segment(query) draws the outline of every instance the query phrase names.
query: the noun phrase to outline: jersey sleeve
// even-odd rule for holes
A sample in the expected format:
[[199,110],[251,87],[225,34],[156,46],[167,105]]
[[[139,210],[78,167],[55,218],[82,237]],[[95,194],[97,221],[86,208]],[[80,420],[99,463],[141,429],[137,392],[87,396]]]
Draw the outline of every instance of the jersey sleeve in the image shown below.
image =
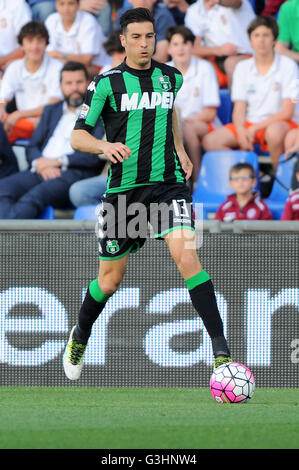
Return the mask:
[[182,86],[183,84],[183,77],[181,73],[175,73],[175,97]]
[[261,220],[271,220],[273,219],[272,214],[269,208],[265,202],[263,201],[262,201],[264,208],[264,209],[261,214]]
[[246,88],[244,85],[244,73],[244,68],[241,60],[236,66],[233,73],[232,80],[232,85],[231,98],[233,102],[238,101],[243,101],[247,102],[248,101],[246,92]]
[[279,30],[278,40],[285,43],[291,43],[291,29],[289,23],[289,5],[285,4],[281,5],[280,9],[279,10],[278,20]]
[[284,221],[293,220],[292,213],[292,209],[290,199],[287,199],[281,218],[281,220],[286,220]]
[[16,66],[17,61],[16,61],[14,62],[13,62],[9,65],[4,73],[0,88],[0,99],[3,101],[7,102],[11,100],[14,96],[20,85],[19,83],[18,76],[19,74],[17,73]]
[[219,107],[220,104],[219,89],[217,78],[213,66],[208,62],[203,62],[204,67],[203,82],[203,87],[202,91],[203,97],[203,103],[204,107]]
[[104,107],[108,94],[106,82],[110,78],[106,77],[97,76],[89,85],[86,92],[85,99],[78,114],[77,120],[75,124],[75,129],[82,129],[86,130],[91,133],[93,129],[96,125]]

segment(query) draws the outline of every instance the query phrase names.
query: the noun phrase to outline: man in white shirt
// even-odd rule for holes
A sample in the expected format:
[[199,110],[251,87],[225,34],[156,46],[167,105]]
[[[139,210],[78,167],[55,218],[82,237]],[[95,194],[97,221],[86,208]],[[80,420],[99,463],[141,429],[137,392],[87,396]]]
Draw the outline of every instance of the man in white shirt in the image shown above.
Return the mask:
[[[237,63],[252,54],[252,49],[248,40],[246,31],[249,24],[254,18],[255,14],[248,0],[199,0],[188,8],[185,18],[185,25],[191,29],[196,38],[194,48],[194,52],[197,56],[212,59],[215,64],[216,69],[219,80],[221,86],[231,86],[232,73]],[[226,84],[223,80],[223,74],[226,74],[227,79]]]
[[[70,144],[70,137],[78,113],[84,111],[80,109],[83,102],[88,82],[88,72],[82,63],[68,62],[64,66],[61,72],[61,89],[65,100],[45,107],[40,122],[31,139],[26,155],[30,168],[26,170],[1,179],[0,192],[0,219],[31,219],[39,217],[46,206],[50,205],[56,208],[67,207],[70,203],[68,194],[71,184],[81,179],[94,176],[102,171],[106,161],[100,159],[95,155],[74,151]],[[95,131],[95,137],[100,138],[103,134],[103,128],[99,127]]]
[[192,182],[196,183],[200,166],[201,156],[200,141],[208,133],[221,126],[220,122],[216,115],[219,104],[220,106],[219,91],[216,74],[212,66],[208,61],[197,58],[193,55],[193,46],[195,38],[191,30],[183,25],[170,27],[166,32],[166,37],[169,43],[168,51],[173,60],[167,64],[177,68],[182,74],[184,78],[183,84],[176,97],[175,104],[179,116],[181,121],[182,135],[189,157],[193,163]]
[[48,16],[45,24],[49,32],[50,39],[47,49],[48,56],[59,60],[64,63],[67,61],[76,61],[81,63],[90,68],[95,59],[97,65],[101,66],[107,58],[103,49],[103,44],[105,38],[101,28],[94,16],[90,13],[79,10],[79,0],[56,0],[56,12]]
[[22,51],[17,41],[17,37],[22,26],[31,20],[31,10],[25,0],[0,0],[0,77],[10,62],[22,57]]
[[[21,138],[26,139],[30,138],[37,124],[45,105],[51,103],[58,101],[62,98],[61,90],[59,84],[59,75],[62,65],[60,62],[45,55],[45,51],[48,41],[48,33],[43,23],[32,21],[22,27],[18,36],[18,40],[24,52],[25,57],[12,62],[7,68],[3,76],[0,91],[0,120],[3,124],[4,128],[8,135],[10,144]],[[14,97],[17,109],[9,114],[6,111],[6,106]]]
[[260,143],[262,151],[269,150],[274,171],[275,171],[280,157],[284,150],[284,139],[289,130],[298,127],[293,118],[295,105],[294,100],[294,86],[298,78],[298,70],[297,65],[292,59],[274,52],[274,47],[278,32],[276,20],[271,17],[258,17],[249,25],[248,32],[254,53],[254,57],[243,61],[238,64],[233,75],[232,98],[234,103],[233,122],[206,136],[203,140],[205,150],[222,150],[238,148],[253,151],[253,144]]

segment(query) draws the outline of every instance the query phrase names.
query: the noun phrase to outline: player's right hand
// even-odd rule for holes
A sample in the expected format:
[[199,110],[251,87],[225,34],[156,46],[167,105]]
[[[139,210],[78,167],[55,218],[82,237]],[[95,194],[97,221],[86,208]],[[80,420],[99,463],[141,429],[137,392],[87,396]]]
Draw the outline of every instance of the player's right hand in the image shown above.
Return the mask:
[[112,163],[122,162],[132,156],[132,153],[128,146],[120,142],[113,143],[107,142],[102,142],[101,145],[103,152]]

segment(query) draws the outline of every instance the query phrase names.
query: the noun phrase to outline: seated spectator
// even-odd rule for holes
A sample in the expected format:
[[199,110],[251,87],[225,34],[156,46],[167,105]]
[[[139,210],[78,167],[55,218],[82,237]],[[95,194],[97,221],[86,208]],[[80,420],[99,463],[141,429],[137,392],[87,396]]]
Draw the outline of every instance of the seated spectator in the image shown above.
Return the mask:
[[71,185],[69,192],[69,197],[72,204],[76,207],[84,206],[89,205],[95,205],[99,204],[102,196],[106,190],[108,174],[106,172],[102,172],[102,174],[89,178],[79,181]]
[[22,26],[31,20],[31,13],[30,9],[24,0],[12,0],[4,2],[2,0],[0,3],[0,79],[8,64],[19,58],[23,57],[23,53],[18,43],[17,37]]
[[[298,155],[297,157],[299,161],[299,126],[297,130],[293,130],[288,133],[285,140],[285,157],[288,158],[292,155],[291,154],[297,153]],[[297,179],[295,169],[292,177],[291,186],[291,190],[297,190],[299,187],[299,180]],[[299,105],[297,105],[298,107],[299,109]]]
[[281,6],[286,0],[268,0],[262,12],[260,13],[264,16],[275,16],[279,11]]
[[212,66],[208,61],[198,58],[193,55],[193,46],[195,38],[191,30],[184,26],[172,26],[166,32],[166,36],[169,42],[169,46],[168,51],[173,60],[167,64],[177,68],[182,74],[184,78],[183,84],[176,97],[175,104],[181,121],[182,135],[185,146],[193,165],[192,181],[194,186],[197,180],[200,166],[201,156],[200,140],[207,134],[221,125],[217,115],[217,108],[220,104],[219,91],[216,74]]
[[187,10],[191,4],[195,2],[195,0],[164,0],[165,5],[172,15],[174,20],[177,25],[184,25],[185,17]]
[[203,143],[206,150],[222,150],[239,148],[252,151],[255,143],[261,144],[261,150],[270,152],[273,169],[275,171],[280,157],[284,150],[284,140],[288,131],[297,127],[296,123],[292,121],[295,105],[293,101],[293,83],[298,75],[298,69],[296,63],[287,57],[274,52],[274,46],[278,31],[276,20],[272,17],[259,16],[255,19],[248,28],[249,35],[254,52],[254,57],[243,61],[238,64],[233,75],[232,98],[234,103],[233,118],[233,123],[228,124],[205,137]]
[[247,163],[237,163],[231,168],[229,176],[231,189],[233,189],[234,193],[228,196],[227,200],[221,204],[216,213],[215,219],[224,222],[232,222],[235,220],[271,220],[272,218],[271,212],[266,204],[253,189],[257,183],[254,167]]
[[278,40],[276,46],[276,51],[289,57],[299,63],[299,30],[298,26],[299,16],[299,4],[298,0],[287,0],[281,7],[279,11],[278,21],[279,27],[279,31]]
[[222,0],[220,5],[220,0],[198,0],[195,4],[191,5],[186,14],[185,21],[185,25],[191,29],[196,38],[194,52],[197,56],[211,59],[215,65],[218,77],[219,83],[221,87],[231,86],[232,76],[234,70],[237,63],[252,54],[252,49],[247,37],[246,30],[249,24],[254,19],[255,14],[248,0]]
[[15,173],[19,171],[17,160],[15,155],[8,140],[7,135],[1,122],[0,125],[0,179]]
[[[27,150],[27,160],[31,168],[2,179],[0,187],[0,219],[33,219],[39,217],[46,206],[50,205],[56,208],[62,208],[69,205],[69,187],[76,181],[96,175],[102,170],[104,163],[97,156],[73,150],[70,144],[70,138],[78,113],[85,111],[79,108],[83,102],[88,82],[88,74],[84,64],[71,62],[65,64],[61,72],[60,82],[64,100],[45,107],[39,124],[33,135]],[[103,134],[103,128],[96,128],[95,137],[101,138]]]
[[31,8],[32,12],[32,16],[33,20],[39,21],[43,21],[44,22],[49,15],[55,12],[55,0],[28,0],[28,2]]
[[121,43],[119,35],[121,34],[121,29],[112,31],[108,38],[104,43],[103,46],[108,57],[110,57],[110,61],[101,68],[100,75],[119,65],[124,60],[125,56],[125,50]]
[[295,175],[298,185],[296,190],[291,193],[286,202],[283,213],[281,219],[282,220],[294,220],[299,221],[299,158],[297,158],[297,160],[295,168]]
[[80,10],[86,11],[94,15],[100,26],[102,30],[105,37],[108,37],[112,30],[112,10],[110,5],[107,0],[80,0]]
[[[60,62],[46,56],[45,52],[49,37],[48,32],[43,23],[32,21],[23,26],[19,34],[18,39],[25,56],[23,59],[19,59],[11,63],[6,70],[3,76],[0,93],[0,120],[4,125],[5,130],[8,135],[10,143],[14,142],[18,139],[26,139],[30,138],[39,120],[45,105],[59,101],[62,97],[59,85],[59,74],[62,66]],[[16,110],[7,115],[6,106],[15,97],[16,106]]]
[[[50,39],[47,49],[47,55],[51,57],[59,60],[64,63],[68,61],[76,61],[81,63],[88,67],[92,65],[95,57],[100,55],[103,49],[102,45],[105,39],[101,28],[95,18],[89,13],[79,10],[79,0],[56,0],[56,8],[57,12],[50,15],[46,20],[45,24],[49,32]],[[98,58],[97,63],[100,65],[100,58]]]
[[118,10],[116,20],[114,26],[115,29],[119,29],[120,25],[119,20],[122,14],[129,9],[141,7],[148,8],[152,13],[154,17],[155,21],[156,46],[156,50],[153,59],[154,59],[160,62],[166,62],[168,59],[168,44],[167,40],[165,36],[165,32],[168,27],[176,25],[172,15],[164,5],[160,3],[156,0],[130,0],[130,6],[125,5]]

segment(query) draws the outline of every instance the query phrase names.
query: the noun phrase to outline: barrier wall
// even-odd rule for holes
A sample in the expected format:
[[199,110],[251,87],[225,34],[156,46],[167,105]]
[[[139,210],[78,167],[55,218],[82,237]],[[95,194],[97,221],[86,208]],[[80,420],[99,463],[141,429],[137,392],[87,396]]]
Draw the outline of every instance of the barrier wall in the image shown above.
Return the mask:
[[[213,358],[209,339],[197,314],[191,304],[187,290],[163,241],[149,239],[142,250],[130,258],[127,272],[119,290],[109,301],[94,327],[85,358],[85,366],[80,380],[74,383],[65,378],[62,367],[62,356],[70,328],[74,325],[88,282],[96,277],[98,267],[96,235],[91,231],[0,231],[0,386],[14,385],[41,386],[89,385],[127,387],[199,387],[208,385]],[[199,253],[203,265],[212,277],[217,294],[217,299],[233,357],[251,368],[260,387],[299,387],[299,233],[250,233],[238,234],[205,232]]]

